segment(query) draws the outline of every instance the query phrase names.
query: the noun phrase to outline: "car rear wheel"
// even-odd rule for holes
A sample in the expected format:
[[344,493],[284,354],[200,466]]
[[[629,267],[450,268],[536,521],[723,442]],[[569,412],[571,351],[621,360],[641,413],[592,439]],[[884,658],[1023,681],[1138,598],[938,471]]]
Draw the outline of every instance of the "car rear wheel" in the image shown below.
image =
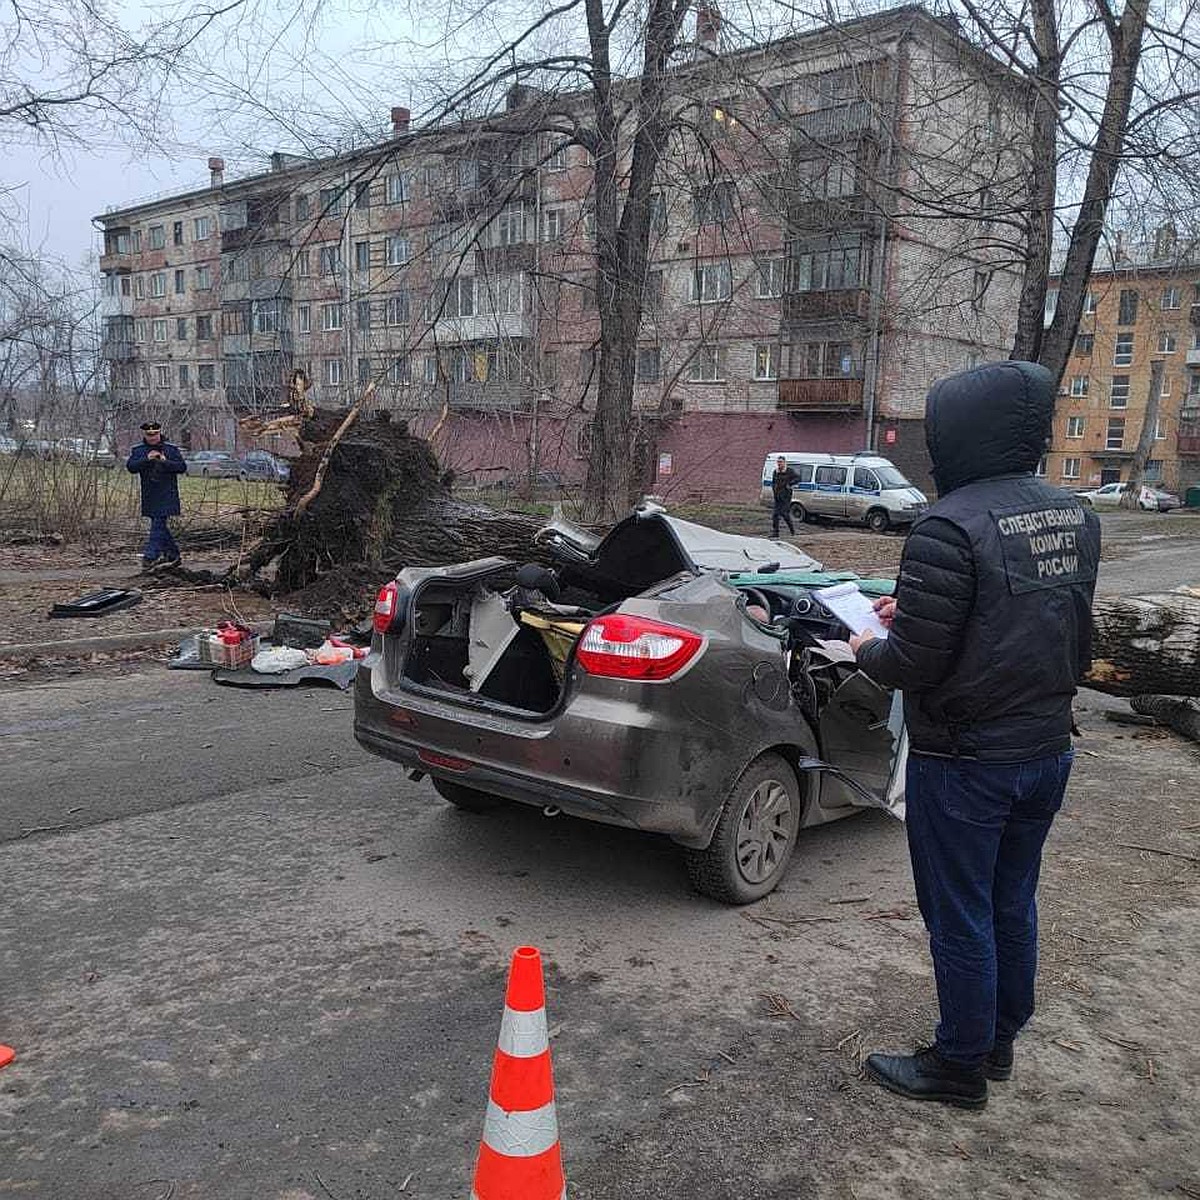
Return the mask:
[[791,506],[791,514],[797,519],[802,522],[806,522],[811,519],[803,504],[794,501]]
[[888,513],[882,509],[874,509],[867,513],[865,521],[866,525],[873,533],[880,534],[886,533],[890,527],[890,521]]
[[434,788],[446,801],[458,808],[467,812],[480,813],[491,811],[508,803],[504,798],[459,784],[437,778],[431,778]]
[[782,879],[795,846],[801,818],[801,790],[794,770],[781,756],[768,752],[751,763],[733,785],[710,845],[702,850],[685,850],[687,870],[693,887],[702,894],[728,904],[749,904],[770,893]]

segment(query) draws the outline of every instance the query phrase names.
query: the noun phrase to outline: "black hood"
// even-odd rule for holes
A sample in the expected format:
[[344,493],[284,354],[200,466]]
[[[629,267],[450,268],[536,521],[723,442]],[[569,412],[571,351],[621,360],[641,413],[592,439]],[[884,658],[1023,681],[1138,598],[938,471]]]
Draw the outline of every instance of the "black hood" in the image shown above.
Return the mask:
[[933,476],[940,496],[975,480],[999,476],[1034,472],[1046,449],[1052,426],[1054,399],[1054,375],[1042,365],[1023,361],[1000,361],[950,376],[938,381],[928,393],[925,420],[927,445],[933,462]]

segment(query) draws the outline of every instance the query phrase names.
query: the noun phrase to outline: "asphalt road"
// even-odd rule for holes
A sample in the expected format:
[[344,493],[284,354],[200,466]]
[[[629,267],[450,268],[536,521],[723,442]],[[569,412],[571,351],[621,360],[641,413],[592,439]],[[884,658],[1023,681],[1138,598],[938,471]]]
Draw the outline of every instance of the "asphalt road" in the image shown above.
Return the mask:
[[[1199,940],[1193,879],[1196,754],[1181,743],[1118,743],[1093,712],[1074,790],[1080,806],[1056,825],[1046,921],[1047,993],[1017,1081],[980,1115],[903,1106],[857,1077],[862,1046],[906,1047],[929,1032],[935,1011],[900,824],[876,812],[806,833],[781,891],[753,910],[729,910],[694,897],[669,842],[525,810],[469,818],[352,742],[349,698],[331,690],[252,692],[216,687],[204,676],[148,667],[131,675],[83,675],[0,689],[0,1040],[18,1048],[18,1061],[0,1073],[0,1195],[70,1200],[375,1200],[467,1197],[511,948],[530,941],[546,955],[559,1111],[572,1200],[799,1200],[938,1200],[950,1196],[1137,1199],[1200,1188],[1200,1064],[1191,1034]],[[1105,564],[1102,584],[1129,569],[1140,592],[1197,580],[1195,542],[1163,548],[1130,527],[1131,553]],[[1185,858],[1154,858],[1114,847],[1123,840],[1174,846]],[[1153,1060],[1129,1050],[1151,1037],[1164,1050]],[[1077,964],[1104,943],[1094,975]]]

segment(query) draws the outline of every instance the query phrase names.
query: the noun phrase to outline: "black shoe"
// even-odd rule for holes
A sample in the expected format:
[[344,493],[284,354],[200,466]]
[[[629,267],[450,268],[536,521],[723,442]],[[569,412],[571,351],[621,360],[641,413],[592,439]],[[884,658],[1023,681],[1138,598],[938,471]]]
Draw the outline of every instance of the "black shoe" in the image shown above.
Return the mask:
[[943,1057],[935,1047],[928,1047],[908,1056],[872,1054],[866,1059],[865,1070],[868,1076],[892,1092],[913,1100],[937,1101],[961,1108],[980,1109],[987,1104],[987,1082],[981,1067],[969,1067],[951,1062]]
[[181,557],[177,555],[173,557],[163,557],[156,562],[151,569],[156,572],[162,570],[175,568],[181,566]]
[[1010,1079],[1013,1071],[1014,1049],[1013,1041],[1001,1041],[997,1040],[992,1050],[984,1061],[982,1069],[986,1079],[994,1081],[1006,1081]]
[[142,573],[149,573],[157,568],[162,561],[159,556],[149,557],[143,556],[141,560],[141,569]]

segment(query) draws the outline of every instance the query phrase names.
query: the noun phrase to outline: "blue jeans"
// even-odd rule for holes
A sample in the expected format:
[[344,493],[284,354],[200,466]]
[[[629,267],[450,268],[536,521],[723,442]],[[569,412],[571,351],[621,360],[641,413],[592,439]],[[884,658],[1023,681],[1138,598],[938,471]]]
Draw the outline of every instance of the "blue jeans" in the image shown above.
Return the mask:
[[791,499],[786,497],[774,497],[772,522],[773,528],[773,536],[778,537],[780,520],[785,522],[790,532],[794,535],[795,529],[791,514]]
[[150,561],[164,555],[169,561],[180,557],[180,553],[169,527],[169,518],[165,516],[151,516],[150,521],[150,528],[148,537],[143,550],[143,557]]
[[1070,752],[1018,763],[994,763],[911,754],[908,762],[906,784],[906,825],[918,904],[929,933],[941,1018],[936,1033],[936,1046],[946,1058],[969,1064],[979,1063],[998,1041],[1012,1040],[1033,1014],[1037,951],[1036,892],[1044,843],[1063,798],[1074,755]]

